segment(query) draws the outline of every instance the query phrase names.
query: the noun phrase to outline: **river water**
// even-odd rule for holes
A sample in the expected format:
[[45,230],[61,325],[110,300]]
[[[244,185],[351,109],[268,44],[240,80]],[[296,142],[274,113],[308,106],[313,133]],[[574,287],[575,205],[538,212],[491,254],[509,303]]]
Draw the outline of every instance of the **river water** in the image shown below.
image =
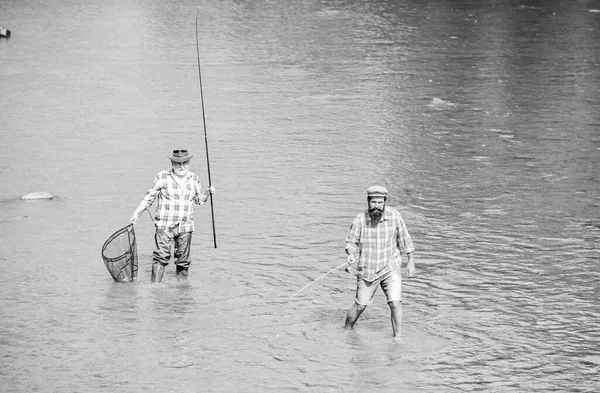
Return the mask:
[[[600,98],[600,1],[415,1],[369,0],[81,1],[0,0],[0,26],[12,30],[11,39],[0,39],[0,203],[2,244],[0,251],[0,390],[4,392],[295,392],[403,392],[528,391],[593,392],[600,386]],[[213,200],[217,244],[214,248],[209,204],[196,208],[192,267],[187,282],[177,282],[170,264],[162,284],[150,285],[153,226],[145,215],[136,227],[141,266],[138,282],[115,284],[103,265],[99,249],[111,233],[124,226],[158,171],[170,167],[167,157],[173,149],[186,148],[196,155],[191,168],[208,184],[196,50],[196,12],[212,182],[217,190]],[[352,332],[343,330],[344,317],[353,300],[354,277],[340,269],[326,276],[290,299],[302,287],[344,262],[344,238],[354,216],[366,207],[365,189],[377,183],[390,189],[388,204],[401,210],[416,247],[417,275],[403,284],[404,343],[393,342],[386,298],[379,292]],[[56,196],[51,201],[21,201],[22,194],[43,190]]]

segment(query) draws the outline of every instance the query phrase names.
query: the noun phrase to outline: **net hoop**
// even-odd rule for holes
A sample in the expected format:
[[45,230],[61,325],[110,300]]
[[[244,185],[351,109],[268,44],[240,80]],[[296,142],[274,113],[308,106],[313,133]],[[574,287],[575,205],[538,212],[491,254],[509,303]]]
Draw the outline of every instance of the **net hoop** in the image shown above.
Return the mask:
[[134,229],[132,224],[120,229],[110,236],[103,245],[101,253],[105,266],[113,278],[117,282],[130,282],[137,279],[138,267],[138,261],[137,248]]

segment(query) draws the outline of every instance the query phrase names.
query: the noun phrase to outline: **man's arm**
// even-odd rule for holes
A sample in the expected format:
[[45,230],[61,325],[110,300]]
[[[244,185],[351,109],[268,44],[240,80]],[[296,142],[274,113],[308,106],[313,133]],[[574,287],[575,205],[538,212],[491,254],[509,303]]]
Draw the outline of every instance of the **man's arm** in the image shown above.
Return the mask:
[[400,215],[399,219],[398,236],[398,245],[401,252],[406,252],[407,258],[407,278],[414,276],[416,270],[415,265],[413,254],[415,248],[409,233],[407,229],[404,221]]
[[360,240],[360,221],[357,217],[353,222],[351,226],[350,230],[345,240],[346,244],[345,250],[348,256],[347,259],[349,264],[355,263],[356,254],[359,250]]
[[411,253],[407,253],[407,260],[408,258],[407,267],[407,278],[414,276],[416,270],[413,255],[412,251]]
[[210,185],[209,186],[206,190],[207,191],[202,192],[202,187],[199,179],[197,175],[195,173],[193,179],[195,183],[195,185],[196,193],[193,199],[194,203],[199,205],[203,205],[208,199],[210,195],[211,194],[215,192],[215,190],[214,186]]
[[[211,186],[208,187],[206,191],[202,193],[203,192],[199,193],[199,194],[196,199],[196,203],[201,205],[205,203],[208,199],[210,194],[214,193],[215,191],[215,187],[211,185]],[[200,196],[201,194],[201,198]]]
[[138,207],[137,207],[129,220],[130,224],[135,225],[141,213],[151,205],[158,195],[160,191],[161,185],[160,177],[157,176],[152,187],[146,194],[143,199],[140,203]]

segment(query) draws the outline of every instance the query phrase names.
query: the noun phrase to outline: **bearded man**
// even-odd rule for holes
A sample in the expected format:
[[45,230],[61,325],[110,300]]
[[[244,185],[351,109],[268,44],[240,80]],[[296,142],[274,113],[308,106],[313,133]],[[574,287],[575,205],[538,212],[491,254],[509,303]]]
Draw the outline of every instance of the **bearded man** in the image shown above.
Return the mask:
[[368,209],[357,215],[352,224],[346,240],[346,252],[348,256],[348,267],[357,269],[357,285],[355,303],[348,311],[345,324],[345,329],[352,329],[365,308],[372,303],[376,291],[379,285],[384,292],[391,312],[391,319],[393,334],[396,339],[401,339],[401,325],[402,319],[401,300],[401,253],[407,253],[407,277],[413,277],[415,270],[415,265],[413,257],[414,246],[403,219],[397,209],[385,206],[388,192],[386,188],[379,186],[371,186],[367,191]]

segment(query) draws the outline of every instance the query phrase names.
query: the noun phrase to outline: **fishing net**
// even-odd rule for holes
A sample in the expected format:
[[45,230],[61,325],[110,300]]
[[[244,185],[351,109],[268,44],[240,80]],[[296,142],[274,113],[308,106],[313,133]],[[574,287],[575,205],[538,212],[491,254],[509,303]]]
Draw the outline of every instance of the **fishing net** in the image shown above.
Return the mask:
[[133,225],[129,225],[114,233],[102,246],[102,257],[106,267],[113,278],[117,282],[131,282],[137,278],[138,268],[138,259],[135,235]]

